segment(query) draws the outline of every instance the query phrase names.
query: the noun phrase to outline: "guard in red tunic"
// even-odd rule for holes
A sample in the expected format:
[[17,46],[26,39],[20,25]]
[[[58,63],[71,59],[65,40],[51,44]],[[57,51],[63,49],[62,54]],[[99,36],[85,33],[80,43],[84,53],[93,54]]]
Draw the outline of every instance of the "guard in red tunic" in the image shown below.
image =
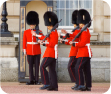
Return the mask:
[[[77,61],[75,68],[76,78],[76,82],[78,86],[77,88],[74,88],[74,90],[79,90],[83,91],[88,90],[86,91],[91,91],[91,86],[92,88],[91,81],[91,71],[90,64],[90,60],[92,56],[92,54],[90,46],[90,38],[91,36],[88,28],[82,32],[79,38],[79,42],[77,43],[73,42],[75,43],[70,42],[70,45],[71,43],[74,47],[78,47],[78,52],[76,58],[78,58]],[[87,13],[89,12],[83,9],[80,9],[78,13],[78,19],[79,27],[82,28],[91,20],[90,15],[91,14]],[[85,85],[84,83],[84,79],[86,83]],[[90,25],[89,26],[90,28]]]
[[[75,67],[77,59],[76,56],[78,51],[78,47],[71,46],[71,49],[69,55],[70,59],[69,60],[68,67],[68,71],[72,82],[76,82],[75,71]],[[72,40],[80,31],[80,29],[75,30],[73,33],[74,34],[70,34],[66,32],[68,31],[62,29],[61,32],[65,33],[68,37],[67,40],[61,40],[61,43],[68,45],[70,45],[70,41],[72,41]],[[72,24],[74,25],[74,29],[77,25],[78,27],[77,18],[78,14],[78,10],[75,10],[72,14]],[[77,84],[74,84],[76,85],[72,87],[73,90],[76,86],[77,88]],[[79,38],[78,38],[74,41],[77,42],[79,41]],[[60,38],[64,38],[64,36],[60,36]]]
[[[40,43],[38,41],[39,39],[34,36],[33,36],[31,32],[33,31],[41,35],[42,35],[42,32],[38,29],[37,29],[39,22],[38,13],[35,12],[35,11],[32,11],[28,12],[26,19],[27,23],[30,27],[31,28],[24,31],[23,40],[23,47],[24,55],[27,55],[27,59],[29,66],[29,76],[30,82],[27,82],[26,85],[31,85],[35,84],[38,85],[41,84],[37,81],[39,81],[39,68],[40,62],[41,52]],[[33,71],[33,70],[33,66],[35,69],[35,77]]]
[[[40,67],[41,75],[42,84],[44,84],[44,86],[40,88],[41,90],[48,89],[46,90],[51,90],[58,91],[58,84],[57,80],[56,67],[57,51],[58,38],[58,34],[56,28],[54,31],[53,30],[47,39],[47,42],[41,42],[41,45],[46,46],[46,49],[43,56],[44,59],[43,60]],[[53,12],[47,11],[44,15],[44,19],[46,27],[47,25],[48,30],[51,30],[58,22],[58,20],[57,15]],[[44,36],[42,36],[34,34],[35,36],[40,37],[38,38],[42,40],[46,37]],[[48,76],[48,71],[46,69],[47,66],[49,69],[49,74]],[[50,75],[50,79],[49,81],[49,77]]]

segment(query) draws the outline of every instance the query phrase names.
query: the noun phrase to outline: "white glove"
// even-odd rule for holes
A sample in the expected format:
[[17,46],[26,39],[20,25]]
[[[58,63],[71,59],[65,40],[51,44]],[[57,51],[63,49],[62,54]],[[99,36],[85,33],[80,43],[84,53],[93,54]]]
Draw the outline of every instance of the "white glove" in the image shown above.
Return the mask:
[[23,52],[25,56],[26,54],[26,49],[23,49]]

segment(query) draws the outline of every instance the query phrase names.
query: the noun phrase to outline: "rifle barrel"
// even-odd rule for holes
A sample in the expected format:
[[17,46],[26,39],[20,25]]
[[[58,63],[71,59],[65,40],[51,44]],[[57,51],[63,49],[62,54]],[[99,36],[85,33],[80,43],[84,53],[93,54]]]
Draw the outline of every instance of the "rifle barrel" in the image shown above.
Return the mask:
[[49,37],[50,33],[58,27],[58,24],[63,20],[61,19],[50,31],[43,40],[44,42],[46,38]]
[[75,37],[72,41],[74,42],[76,38],[78,38],[82,32],[86,29],[87,29],[87,28],[91,22],[92,20],[84,26],[81,30]]

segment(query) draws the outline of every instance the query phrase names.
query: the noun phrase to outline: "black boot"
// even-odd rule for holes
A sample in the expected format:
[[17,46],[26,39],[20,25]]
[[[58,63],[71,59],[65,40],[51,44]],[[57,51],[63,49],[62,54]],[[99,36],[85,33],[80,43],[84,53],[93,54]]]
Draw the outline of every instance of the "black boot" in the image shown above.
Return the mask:
[[86,91],[86,87],[84,85],[80,85],[76,88],[73,89],[75,90]]
[[35,81],[35,85],[39,85],[41,84],[37,81]]
[[71,89],[77,88],[78,86],[76,83],[75,86],[71,87]]
[[42,90],[46,89],[51,85],[45,85],[41,87],[38,89]]
[[34,85],[34,81],[29,81],[31,82],[27,82],[26,85]]
[[91,91],[91,87],[86,87],[87,92],[88,91]]
[[47,88],[48,91],[58,91],[58,88],[54,88],[50,86],[50,87]]

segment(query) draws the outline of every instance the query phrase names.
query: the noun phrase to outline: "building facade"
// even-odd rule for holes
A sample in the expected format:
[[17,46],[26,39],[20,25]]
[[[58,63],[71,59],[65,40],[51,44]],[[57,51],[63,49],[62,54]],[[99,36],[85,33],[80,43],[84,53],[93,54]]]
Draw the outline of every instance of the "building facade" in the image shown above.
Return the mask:
[[[8,14],[7,18],[8,28],[13,34],[13,38],[8,39],[6,38],[1,38],[1,49],[3,49],[0,54],[1,62],[0,66],[1,68],[0,75],[1,73],[1,80],[4,81],[18,81],[18,79],[22,78],[20,70],[21,66],[20,64],[22,56],[22,35],[24,30],[29,28],[25,21],[25,17],[28,12],[32,10],[37,11],[39,15],[40,22],[39,27],[43,32],[45,34],[47,33],[47,29],[45,25],[44,24],[43,15],[47,10],[55,12],[60,20],[62,17],[62,23],[61,21],[59,28],[58,26],[58,31],[59,31],[63,28],[70,32],[73,28],[71,21],[71,15],[74,10],[83,8],[88,10],[93,20],[92,24],[90,28],[91,38],[91,46],[93,54],[91,61],[92,80],[95,81],[110,81],[110,31],[111,33],[110,26],[110,17],[111,17],[110,13],[110,9],[109,5],[105,2],[101,0],[48,0],[8,0],[7,3],[7,10]],[[70,79],[67,68],[69,57],[68,59],[68,55],[70,51],[70,46],[61,44],[58,42],[59,43],[58,48],[58,56],[59,54],[58,61],[58,69],[57,67],[58,79],[60,81],[70,81]],[[25,65],[24,73],[25,77],[23,76],[24,80],[25,79],[29,77],[28,70],[28,64],[26,60]],[[2,10],[2,5],[0,8],[0,18],[2,18],[1,14]],[[42,48],[42,56],[45,49],[45,48],[41,46]],[[2,23],[1,21],[0,24]],[[18,53],[21,52],[20,54]]]

